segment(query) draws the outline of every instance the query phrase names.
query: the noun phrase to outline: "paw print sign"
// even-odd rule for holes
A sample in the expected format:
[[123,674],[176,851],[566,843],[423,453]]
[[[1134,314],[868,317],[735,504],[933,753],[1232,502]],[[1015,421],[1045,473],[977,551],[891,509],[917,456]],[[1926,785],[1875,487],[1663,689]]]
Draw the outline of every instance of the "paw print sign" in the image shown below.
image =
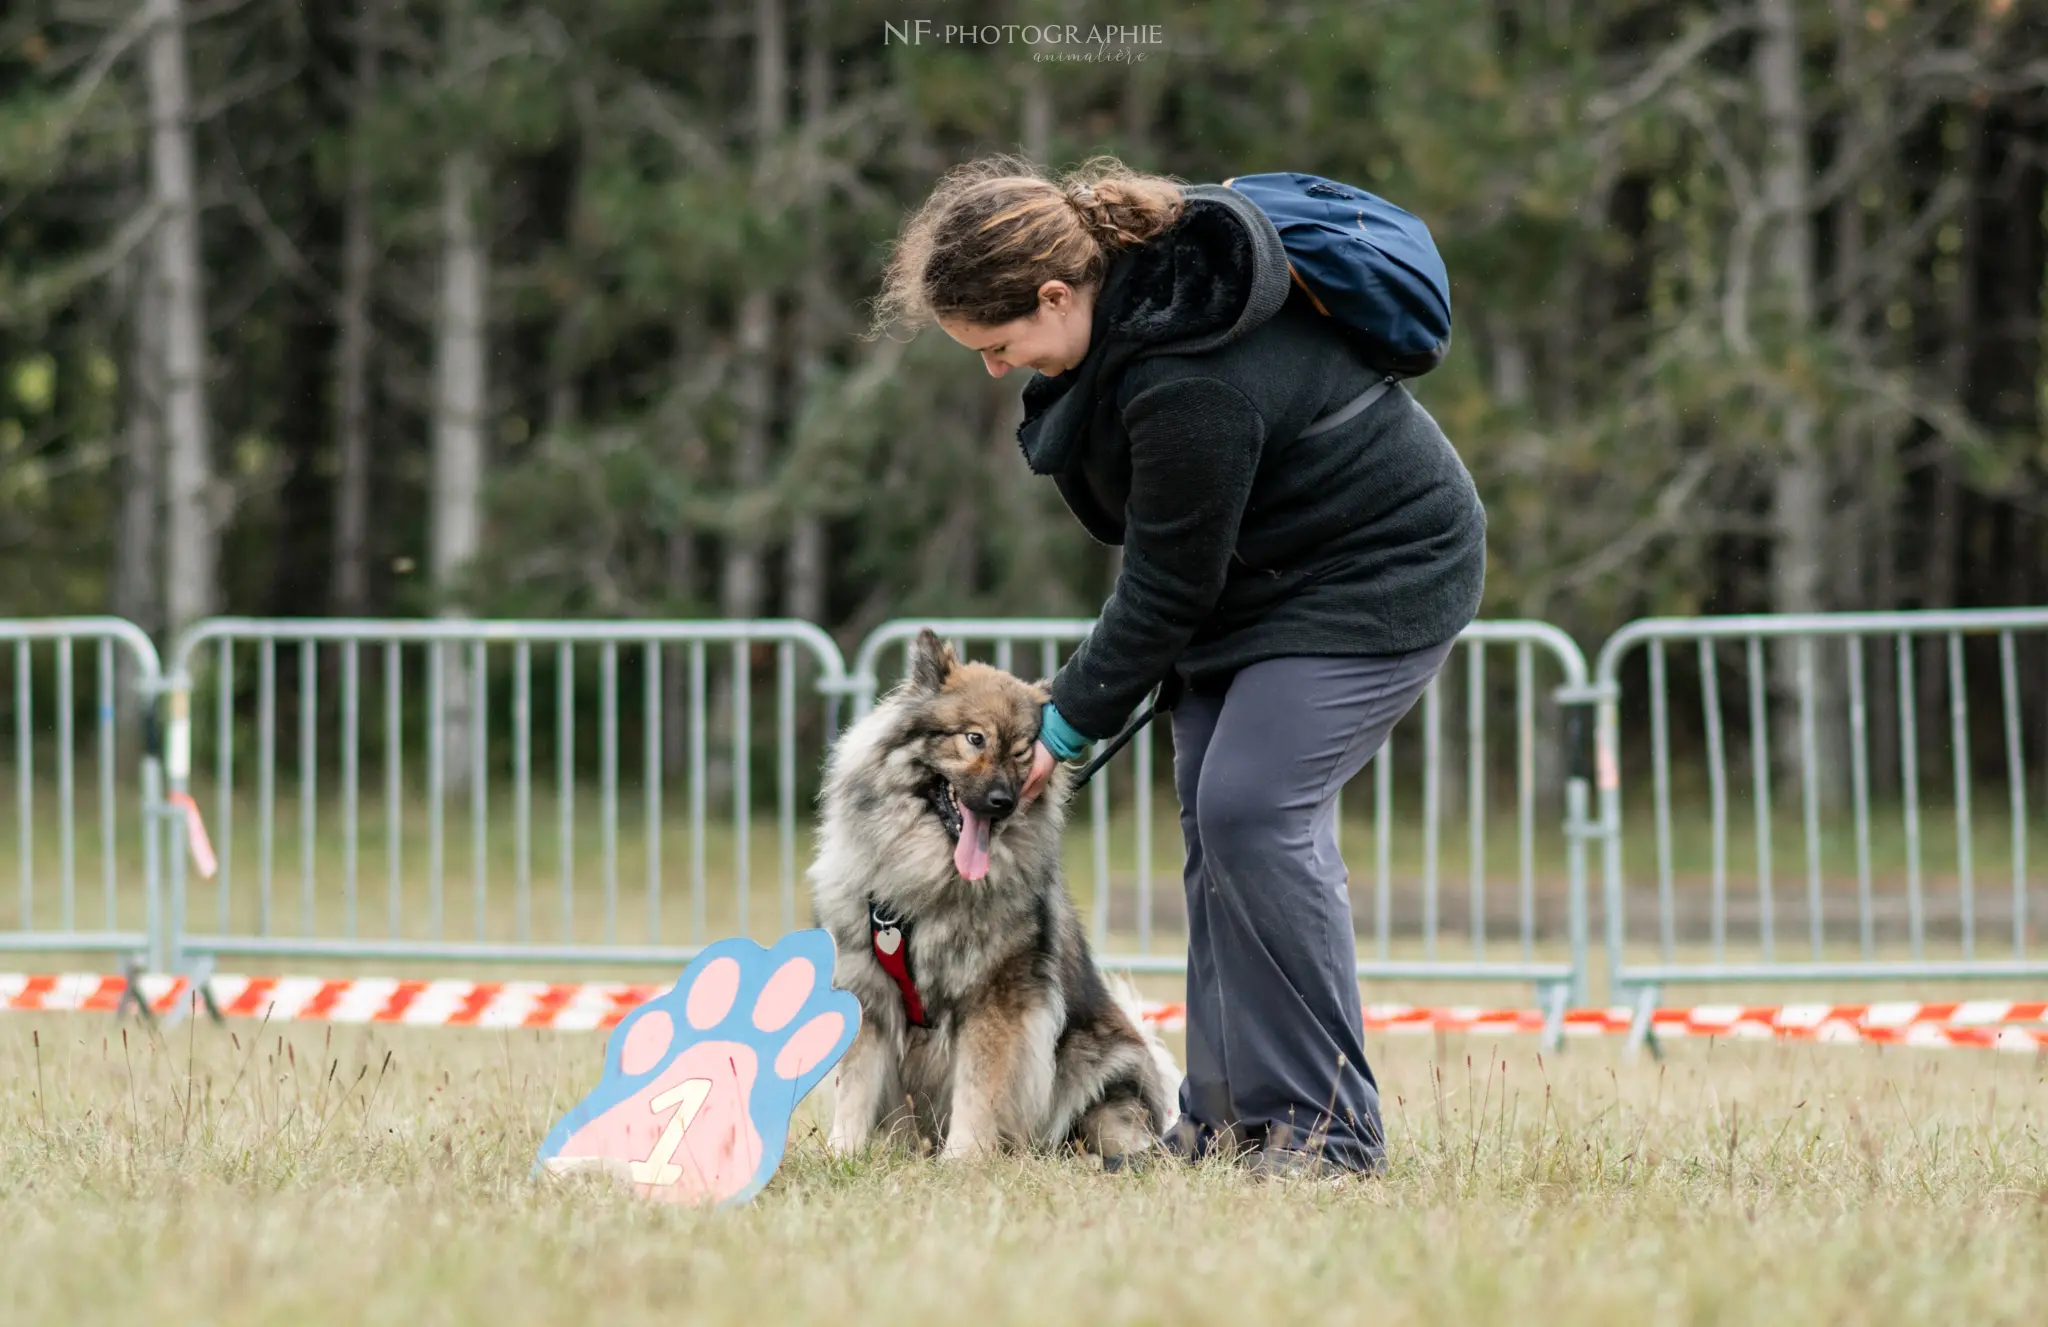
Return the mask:
[[611,1032],[602,1080],[549,1133],[538,1152],[538,1171],[556,1174],[595,1171],[614,1175],[650,1199],[704,1206],[747,1201],[767,1183],[784,1155],[793,1108],[846,1052],[859,1028],[859,1002],[830,984],[835,949],[827,931],[792,932],[767,950],[747,938],[733,938],[709,946],[691,963],[673,988],[631,1011]]

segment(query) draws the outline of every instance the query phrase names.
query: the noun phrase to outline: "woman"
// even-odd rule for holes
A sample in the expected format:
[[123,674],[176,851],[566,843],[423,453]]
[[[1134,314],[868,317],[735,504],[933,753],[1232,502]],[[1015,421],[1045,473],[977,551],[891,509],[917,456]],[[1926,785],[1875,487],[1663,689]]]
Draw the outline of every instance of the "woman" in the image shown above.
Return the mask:
[[1031,792],[1053,766],[1116,732],[1155,684],[1170,702],[1189,923],[1187,1075],[1171,1149],[1190,1158],[1221,1149],[1264,1172],[1380,1171],[1384,1161],[1379,1093],[1364,1052],[1347,877],[1334,830],[1336,798],[1431,682],[1481,601],[1486,517],[1469,475],[1432,417],[1398,384],[1346,418],[1344,412],[1385,378],[1294,282],[1276,229],[1252,203],[1228,188],[1139,174],[1103,157],[1056,181],[1017,158],[993,157],[951,171],[903,230],[877,303],[876,330],[933,320],[996,375],[1031,368],[1019,438],[1031,471],[1049,476],[1090,535],[1125,549],[1120,575],[1093,631],[1052,681]]

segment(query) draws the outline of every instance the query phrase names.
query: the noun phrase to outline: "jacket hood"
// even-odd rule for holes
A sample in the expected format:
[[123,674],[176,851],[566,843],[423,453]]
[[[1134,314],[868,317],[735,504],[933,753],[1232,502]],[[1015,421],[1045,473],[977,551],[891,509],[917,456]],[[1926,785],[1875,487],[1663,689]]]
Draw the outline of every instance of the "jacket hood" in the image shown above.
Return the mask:
[[1065,470],[1091,425],[1102,388],[1115,385],[1123,369],[1136,359],[1159,353],[1192,354],[1209,352],[1231,344],[1272,318],[1285,304],[1292,280],[1279,234],[1265,214],[1247,198],[1223,185],[1185,186],[1186,208],[1174,227],[1113,259],[1095,303],[1089,352],[1078,366],[1056,377],[1036,373],[1023,394],[1025,416],[1017,435],[1032,471],[1048,475]]

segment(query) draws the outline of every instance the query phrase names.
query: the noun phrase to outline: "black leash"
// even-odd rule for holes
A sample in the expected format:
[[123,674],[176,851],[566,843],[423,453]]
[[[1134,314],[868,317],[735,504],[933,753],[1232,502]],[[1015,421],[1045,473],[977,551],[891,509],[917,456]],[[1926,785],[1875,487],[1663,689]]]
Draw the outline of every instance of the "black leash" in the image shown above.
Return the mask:
[[1069,789],[1068,798],[1075,796],[1102,767],[1112,759],[1148,724],[1154,719],[1158,710],[1157,698],[1112,738],[1101,744],[1099,751],[1081,770]]

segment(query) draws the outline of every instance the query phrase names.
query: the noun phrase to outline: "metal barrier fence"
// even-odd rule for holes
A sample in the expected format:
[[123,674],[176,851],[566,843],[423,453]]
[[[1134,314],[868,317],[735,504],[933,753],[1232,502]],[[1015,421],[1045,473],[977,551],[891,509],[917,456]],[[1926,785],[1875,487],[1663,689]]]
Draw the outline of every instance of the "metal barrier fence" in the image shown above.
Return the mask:
[[[1606,948],[1610,989],[1637,1006],[1639,1036],[1662,985],[2048,977],[2048,957],[2035,945],[2027,861],[2029,802],[2020,678],[2048,668],[2048,609],[2027,609],[1643,620],[1608,639],[1596,658],[1595,676]],[[1630,882],[1644,873],[1624,852],[1623,785],[1650,784],[1655,886],[1653,935],[1629,928]],[[2008,888],[1980,893],[1972,798],[1995,764],[2004,778]],[[1922,767],[1940,757],[1940,742],[1926,743],[1926,708],[1944,703],[1931,725],[1945,734],[1954,876],[1936,892],[1928,878],[1931,800]],[[1702,741],[1705,825],[1675,814],[1672,725],[1696,713]],[[1623,672],[1641,655],[1647,702],[1648,770],[1622,747]],[[1776,784],[1789,777],[1798,783],[1798,891],[1781,892]],[[1970,681],[1994,675],[1998,722],[1977,733]],[[1746,772],[1748,817],[1736,816],[1730,786],[1731,745]],[[1676,712],[1669,701],[1673,671],[1692,683],[1697,697]],[[1705,902],[1704,936],[1680,922],[1688,901]],[[1732,844],[1738,832],[1751,838],[1747,882]],[[1998,957],[1983,930],[1988,917],[1999,925]],[[1739,711],[1742,726],[1730,735],[1729,710]],[[2032,649],[2039,659],[2023,672],[2022,652]],[[1985,760],[1985,735],[2003,759]],[[1877,804],[1896,785],[1896,807]]]
[[[1451,663],[1356,784],[1369,785],[1372,811],[1371,875],[1354,858],[1353,880],[1371,881],[1357,970],[1362,979],[1532,983],[1546,1007],[1560,1012],[1569,998],[1582,997],[1587,941],[1585,840],[1591,836],[1590,790],[1584,774],[1562,778],[1563,804],[1547,822],[1538,808],[1538,754],[1561,750],[1562,742],[1538,738],[1539,665],[1566,694],[1585,690],[1585,658],[1567,635],[1545,623],[1498,620],[1468,626]],[[1112,967],[1176,973],[1185,969],[1184,935],[1171,929],[1184,918],[1177,852],[1165,884],[1158,879],[1155,747],[1162,722],[1147,729],[1089,784],[1089,894],[1085,899],[1095,943]],[[1093,625],[1087,620],[930,619],[893,621],[871,632],[854,656],[855,713],[866,714],[887,680],[879,670],[885,659],[902,656],[894,676],[906,669],[908,644],[926,627],[951,640],[963,657],[982,657],[1002,668],[1049,677]],[[1512,789],[1513,874],[1501,879],[1488,861],[1490,791],[1498,785]],[[1465,780],[1445,784],[1445,700],[1461,681],[1464,725],[1451,735],[1465,751]],[[1463,821],[1464,891],[1445,890],[1444,837],[1452,789]],[[1113,870],[1111,796],[1128,781],[1132,845],[1128,870]],[[1420,748],[1410,771],[1420,813],[1403,823],[1395,815],[1396,753]],[[1512,715],[1512,741],[1500,752],[1487,740],[1493,715]],[[1418,858],[1397,872],[1394,851],[1404,827]],[[1512,654],[1512,672],[1489,677],[1488,660],[1495,650]],[[1540,822],[1562,826],[1557,842],[1537,849]],[[1462,911],[1460,935],[1448,931],[1448,902]],[[1510,904],[1503,919],[1492,916],[1504,892]],[[1539,880],[1551,907],[1539,909]]]
[[[144,631],[119,618],[86,617],[0,622],[0,676],[12,673],[0,694],[12,708],[17,904],[14,926],[0,930],[0,951],[110,954],[133,960],[149,957],[160,967],[165,955],[150,944],[161,932],[157,821],[162,810],[162,766],[147,744],[121,739],[119,716],[124,696],[135,714],[147,711],[161,678],[156,649]],[[38,770],[55,769],[55,898],[43,889],[44,836],[38,833]],[[78,742],[81,710],[90,716],[92,797],[88,833],[81,835]],[[55,749],[38,753],[38,715],[49,713]],[[79,686],[78,666],[82,653],[93,660],[89,692]],[[130,760],[135,761],[136,783],[116,773]],[[47,647],[47,673],[37,669],[37,646]],[[39,695],[38,678],[50,679],[50,694]],[[133,858],[121,852],[123,840],[136,846]]]
[[[181,637],[168,659],[173,793],[193,790],[208,813],[219,866],[206,894],[189,891],[182,824],[173,824],[167,950],[177,966],[221,956],[680,965],[717,934],[749,931],[760,903],[772,904],[785,930],[797,917],[799,779],[816,767],[831,719],[804,723],[805,695],[837,700],[845,673],[835,644],[813,624],[790,621],[706,622],[313,621],[212,619]],[[280,861],[280,747],[286,747],[293,843]],[[578,789],[578,764],[596,755],[596,807]],[[323,751],[339,757],[336,786],[323,798]],[[772,877],[773,893],[757,900],[758,875]],[[289,670],[288,705],[279,706],[280,674]]]
[[[116,618],[0,622],[0,705],[12,708],[14,818],[17,905],[0,951],[115,954],[180,971],[222,956],[509,963],[677,964],[713,935],[796,923],[815,779],[845,703],[864,714],[901,667],[904,647],[924,625],[1023,675],[1051,675],[1092,624],[1086,619],[894,621],[871,632],[847,667],[829,636],[806,622],[207,621],[176,642],[163,666],[144,632]],[[1647,1011],[1664,985],[2043,977],[2028,841],[2048,788],[2032,800],[2021,683],[2048,668],[2048,609],[1642,620],[1606,641],[1591,672],[1572,641],[1543,622],[1480,622],[1346,798],[1371,797],[1370,844],[1352,848],[1362,978],[1532,983],[1551,1006],[1585,998],[1589,961],[1586,843],[1599,839],[1608,990]],[[1158,723],[1090,784],[1088,838],[1073,842],[1070,875],[1106,960],[1139,971],[1180,971],[1183,910],[1156,790]],[[220,865],[210,882],[190,882],[183,798],[205,810]],[[123,698],[145,712],[164,699],[163,748],[123,735]],[[1773,787],[1798,784],[1797,816],[1781,826]],[[1573,736],[1590,708],[1595,720],[1586,769]],[[1649,794],[1625,828],[1623,786]],[[1674,707],[1673,682],[1697,695]]]

